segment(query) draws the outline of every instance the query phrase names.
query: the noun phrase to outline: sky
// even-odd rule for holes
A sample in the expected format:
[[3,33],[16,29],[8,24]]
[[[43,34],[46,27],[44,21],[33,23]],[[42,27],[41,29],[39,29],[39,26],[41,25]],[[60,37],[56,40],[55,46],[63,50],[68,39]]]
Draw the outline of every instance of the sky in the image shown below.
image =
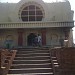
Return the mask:
[[[71,10],[74,10],[75,13],[75,4],[75,0],[42,0],[45,2],[53,2],[60,1],[58,2],[62,1],[60,2],[65,1],[69,1],[71,5]],[[0,0],[0,2],[4,2],[15,3],[19,2],[21,0]],[[75,44],[75,27],[73,29],[73,38]],[[74,13],[74,17],[73,19],[75,22],[75,15]],[[73,24],[75,25],[75,23]]]

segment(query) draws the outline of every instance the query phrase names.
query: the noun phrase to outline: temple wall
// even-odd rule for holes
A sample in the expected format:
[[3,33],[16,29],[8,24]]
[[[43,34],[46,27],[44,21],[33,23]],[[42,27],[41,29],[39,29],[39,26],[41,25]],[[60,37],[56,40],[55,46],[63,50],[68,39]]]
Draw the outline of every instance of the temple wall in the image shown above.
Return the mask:
[[[59,40],[61,37],[62,35],[63,39],[65,38],[64,33],[65,32],[60,31],[62,30],[58,28],[47,28],[46,31],[46,45],[49,46],[60,46],[60,44]],[[6,40],[13,40],[12,46],[13,46],[17,47],[18,45],[18,30],[16,29],[5,29],[7,30],[2,30],[0,34],[1,38],[0,36],[0,43],[1,41],[0,45],[1,47],[6,45]],[[23,47],[27,46],[27,38],[30,33],[33,33],[37,35],[38,34],[40,34],[42,37],[41,29],[23,29]]]
[[73,19],[73,11],[71,11],[71,7],[69,2],[65,2],[51,3],[45,3],[41,0],[23,0],[18,3],[0,3],[0,22],[22,22],[19,18],[20,14],[19,16],[19,10],[21,10],[21,7],[26,3],[30,2],[34,2],[35,5],[35,1],[36,3],[41,5],[42,8],[43,6],[44,12],[45,14],[43,19],[41,20],[44,21],[72,21]]

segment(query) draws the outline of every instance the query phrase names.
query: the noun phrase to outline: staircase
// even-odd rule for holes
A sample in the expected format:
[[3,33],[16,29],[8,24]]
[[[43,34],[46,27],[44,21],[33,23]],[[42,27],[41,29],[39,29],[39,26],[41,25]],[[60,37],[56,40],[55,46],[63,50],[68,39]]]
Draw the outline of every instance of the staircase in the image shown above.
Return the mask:
[[50,56],[49,49],[47,48],[20,48],[22,49],[18,49],[16,56],[10,69],[8,74],[6,75],[54,75],[51,61]]

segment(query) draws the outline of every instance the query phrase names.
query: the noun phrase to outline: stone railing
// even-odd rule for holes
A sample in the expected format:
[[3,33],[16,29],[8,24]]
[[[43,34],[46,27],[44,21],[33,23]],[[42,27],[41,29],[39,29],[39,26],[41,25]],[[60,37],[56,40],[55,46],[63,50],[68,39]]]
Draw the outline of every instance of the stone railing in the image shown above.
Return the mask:
[[0,49],[0,75],[7,75],[8,71],[9,71],[10,67],[11,66],[16,54],[17,50],[10,50],[10,51],[7,49]]
[[0,29],[3,28],[44,28],[47,27],[45,28],[50,27],[74,27],[74,21],[70,21],[62,22],[58,22],[54,21],[46,22],[40,21],[42,22],[38,21],[40,22],[19,22],[15,23],[11,22],[7,23],[0,23]]

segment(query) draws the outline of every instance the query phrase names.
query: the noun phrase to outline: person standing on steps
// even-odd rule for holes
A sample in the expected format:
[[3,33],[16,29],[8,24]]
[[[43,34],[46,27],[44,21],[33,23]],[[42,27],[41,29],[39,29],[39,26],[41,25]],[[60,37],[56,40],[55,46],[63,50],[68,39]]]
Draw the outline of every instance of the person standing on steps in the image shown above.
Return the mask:
[[38,41],[38,46],[41,46],[42,44],[42,39],[39,33],[37,37]]
[[38,39],[37,34],[34,39],[34,42],[35,46],[38,46]]

